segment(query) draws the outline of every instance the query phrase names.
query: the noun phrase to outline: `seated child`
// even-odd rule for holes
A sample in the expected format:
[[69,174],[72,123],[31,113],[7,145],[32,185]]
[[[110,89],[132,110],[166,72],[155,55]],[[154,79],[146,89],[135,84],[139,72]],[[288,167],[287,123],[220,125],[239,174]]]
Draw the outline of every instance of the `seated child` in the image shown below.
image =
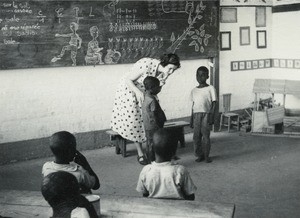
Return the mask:
[[177,199],[194,200],[195,196],[194,194],[197,189],[192,180],[187,170],[184,166],[172,163],[171,160],[172,156],[174,153],[175,146],[173,145],[174,141],[172,135],[165,129],[159,129],[154,133],[153,138],[153,143],[155,154],[155,161],[148,165],[144,166],[140,174],[136,189],[138,192],[142,192],[144,197],[157,198],[173,199]]
[[44,198],[49,204],[52,207],[53,213],[52,217],[78,217],[82,218],[97,217],[97,214],[93,206],[84,196],[80,195],[79,189],[79,185],[77,179],[71,174],[67,172],[61,171],[51,173],[44,177],[42,182],[41,189],[42,194]]
[[95,189],[93,190],[99,189],[100,185],[99,180],[97,176],[84,156],[80,152],[76,150],[76,139],[74,135],[66,131],[61,131],[53,134],[50,139],[50,148],[55,157],[54,161],[47,162],[43,165],[42,172],[43,176],[46,176],[51,173],[59,171],[64,171],[73,174],[76,178],[80,186],[81,193],[91,193],[91,189]]
[[153,149],[153,135],[155,131],[163,127],[166,120],[166,117],[164,112],[161,108],[158,99],[156,95],[161,91],[160,81],[155,77],[148,76],[144,79],[143,83],[146,91],[145,92],[144,100],[142,104],[142,111],[143,123],[146,135],[147,141],[147,154],[148,162],[150,163],[155,160],[154,150]]

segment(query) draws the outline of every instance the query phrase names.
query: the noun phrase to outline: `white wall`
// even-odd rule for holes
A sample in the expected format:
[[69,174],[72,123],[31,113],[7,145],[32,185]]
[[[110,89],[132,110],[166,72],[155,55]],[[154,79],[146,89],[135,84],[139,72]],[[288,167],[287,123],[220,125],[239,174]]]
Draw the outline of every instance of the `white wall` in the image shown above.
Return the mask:
[[[241,109],[249,106],[254,99],[252,91],[255,78],[270,78],[271,72],[269,68],[251,70],[231,71],[231,61],[238,61],[262,59],[266,59],[271,57],[271,36],[272,16],[271,7],[266,7],[266,27],[256,27],[255,20],[255,7],[237,7],[237,23],[220,23],[220,32],[225,31],[231,31],[231,50],[225,51],[220,51],[220,95],[227,93],[231,93],[231,110]],[[257,49],[256,38],[256,30],[266,30],[267,34],[267,48],[261,49]],[[239,28],[245,26],[250,26],[250,45],[240,45],[240,30]],[[222,101],[220,107],[220,111],[222,111]]]
[[[64,130],[78,133],[105,129],[109,128],[110,119],[115,91],[120,78],[123,74],[129,70],[132,64],[126,64],[122,65],[104,65],[93,67],[89,66],[81,67],[49,68],[6,70],[0,70],[0,143],[18,141],[46,137],[57,131]],[[188,97],[190,90],[196,85],[195,74],[197,68],[202,64],[206,65],[208,60],[195,60],[191,61],[182,61],[182,67],[173,74],[168,80],[162,91],[159,95],[162,107],[165,111],[168,119],[182,117],[190,115],[190,109],[187,105]]]
[[[262,69],[235,71],[231,71],[230,61],[247,60],[251,60],[268,58],[289,59],[300,59],[300,42],[299,38],[300,32],[300,26],[296,24],[300,19],[300,11],[290,12],[272,13],[271,7],[266,7],[267,21],[266,27],[255,27],[255,7],[236,7],[238,11],[238,23],[220,23],[220,31],[231,31],[232,41],[232,49],[228,51],[220,51],[220,96],[225,93],[232,93],[231,104],[231,110],[246,108],[254,99],[254,95],[252,92],[254,80],[257,78],[268,79],[300,80],[300,69],[293,68],[274,68],[276,67]],[[248,46],[241,46],[239,40],[239,26],[250,26],[250,30],[251,34],[250,38],[251,44]],[[256,30],[267,30],[267,49],[256,49]],[[287,96],[286,103],[286,108],[296,109],[300,109],[300,96]],[[279,95],[275,95],[277,103],[281,103],[283,98]]]
[[[272,58],[281,59],[298,59],[300,62],[300,27],[299,23],[300,19],[300,11],[292,11],[294,12],[289,12],[273,13],[273,24],[272,33],[273,37],[272,46],[273,50],[272,54]],[[296,69],[282,68],[272,68],[272,78],[281,79],[296,80],[300,80],[300,68]],[[287,108],[300,110],[300,96],[296,96],[288,95],[286,101]],[[282,98],[278,97],[277,101],[280,101]]]

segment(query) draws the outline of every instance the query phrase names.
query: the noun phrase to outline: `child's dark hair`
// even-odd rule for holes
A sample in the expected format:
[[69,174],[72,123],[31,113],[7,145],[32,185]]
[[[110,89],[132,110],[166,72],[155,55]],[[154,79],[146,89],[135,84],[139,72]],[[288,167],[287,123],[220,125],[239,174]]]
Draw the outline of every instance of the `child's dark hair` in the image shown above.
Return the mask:
[[80,195],[79,190],[79,185],[77,180],[75,176],[67,172],[63,171],[59,171],[57,172],[51,173],[44,177],[42,182],[41,189],[42,194],[45,199],[49,204],[52,207],[54,207],[67,199],[75,199],[77,195],[78,196]]
[[68,157],[70,148],[75,148],[76,146],[76,139],[74,135],[66,131],[61,131],[53,134],[50,138],[50,148],[54,155],[61,158]]
[[171,53],[167,54],[163,54],[160,58],[160,64],[164,67],[168,65],[168,64],[172,64],[176,66],[178,68],[180,68],[180,60],[177,54]]
[[198,68],[197,71],[197,76],[199,76],[203,73],[206,73],[208,76],[209,72],[209,71],[207,67],[203,66],[202,66]]
[[172,136],[171,132],[163,128],[156,131],[153,136],[153,145],[155,153],[160,156],[167,160],[171,160],[171,159],[175,152],[176,146],[176,141],[174,136]]
[[160,85],[160,82],[156,77],[148,76],[144,79],[143,83],[146,90],[151,90],[156,87]]

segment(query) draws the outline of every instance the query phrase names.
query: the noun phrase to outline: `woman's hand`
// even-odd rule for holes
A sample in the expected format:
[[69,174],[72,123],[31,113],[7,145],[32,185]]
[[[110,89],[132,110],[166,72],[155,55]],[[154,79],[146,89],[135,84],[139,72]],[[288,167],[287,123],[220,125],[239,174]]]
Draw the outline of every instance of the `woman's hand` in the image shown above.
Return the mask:
[[135,94],[137,99],[140,103],[141,105],[144,100],[144,93],[139,90],[138,92],[137,90]]

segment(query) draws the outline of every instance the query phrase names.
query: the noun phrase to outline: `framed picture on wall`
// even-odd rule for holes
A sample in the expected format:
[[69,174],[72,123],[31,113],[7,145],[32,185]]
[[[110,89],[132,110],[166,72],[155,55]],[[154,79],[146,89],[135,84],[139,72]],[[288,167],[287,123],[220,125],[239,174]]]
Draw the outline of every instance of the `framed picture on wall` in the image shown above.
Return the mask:
[[266,7],[256,7],[256,27],[266,27]]
[[233,61],[232,63],[231,61],[231,71],[237,71],[239,68],[238,62],[237,61]]
[[265,67],[267,68],[271,67],[271,60],[269,59],[265,59]]
[[237,23],[237,8],[221,8],[220,15],[220,22],[223,23]]
[[250,61],[246,61],[246,67],[247,69],[251,69],[252,67],[252,62]]
[[294,61],[289,59],[288,61],[287,59],[287,67],[289,68],[293,68],[294,66]]
[[265,48],[267,47],[267,43],[266,32],[265,30],[258,30],[256,36],[257,34],[257,48]]
[[273,59],[273,63],[272,66],[275,67],[279,67],[279,59]]
[[246,27],[240,27],[240,45],[250,45],[250,27],[248,26]]
[[300,60],[295,60],[295,65],[294,63],[295,68],[300,68]]
[[231,32],[229,31],[225,32],[220,32],[220,50],[231,50]]

